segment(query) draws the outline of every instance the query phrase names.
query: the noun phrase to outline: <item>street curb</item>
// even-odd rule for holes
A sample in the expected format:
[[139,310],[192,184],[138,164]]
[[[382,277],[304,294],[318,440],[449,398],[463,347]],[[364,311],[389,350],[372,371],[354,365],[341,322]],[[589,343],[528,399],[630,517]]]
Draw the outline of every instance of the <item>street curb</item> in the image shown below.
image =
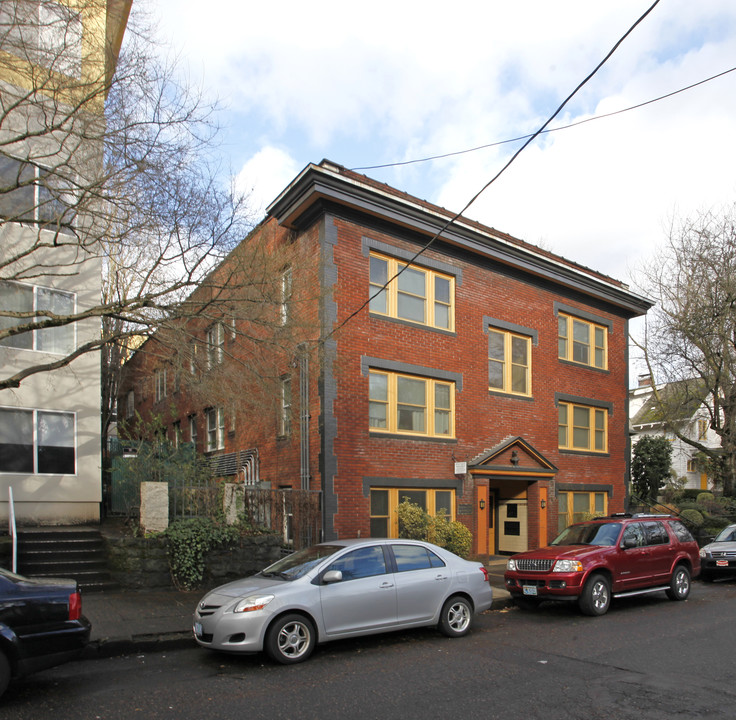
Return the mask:
[[127,638],[101,638],[90,642],[85,648],[81,657],[82,660],[90,660],[111,658],[125,655],[183,649],[190,647],[197,647],[191,631],[182,631],[145,635],[138,635]]

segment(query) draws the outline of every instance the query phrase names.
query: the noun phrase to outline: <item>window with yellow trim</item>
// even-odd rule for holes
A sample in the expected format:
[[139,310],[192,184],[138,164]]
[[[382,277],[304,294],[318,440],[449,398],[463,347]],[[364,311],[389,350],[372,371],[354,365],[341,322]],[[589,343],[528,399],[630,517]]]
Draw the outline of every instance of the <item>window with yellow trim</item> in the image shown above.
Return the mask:
[[608,514],[607,503],[609,495],[605,492],[560,492],[558,496],[558,533],[573,523],[580,522],[595,516],[604,516]]
[[396,259],[375,253],[370,253],[370,312],[449,331],[454,330],[454,304],[455,282],[453,277],[419,266],[409,265]]
[[607,369],[607,327],[560,313],[558,317],[558,357],[561,359],[601,369]]
[[370,492],[370,525],[371,537],[399,537],[398,514],[397,510],[398,504],[406,499],[419,506],[431,516],[443,515],[450,521],[455,521],[455,492],[451,489],[372,488]]
[[531,395],[531,338],[506,331],[494,329],[489,329],[489,389],[507,393],[527,396]]
[[607,452],[607,410],[588,406],[561,402],[558,406],[558,445],[560,449],[564,449],[595,452]]
[[375,370],[371,370],[369,376],[369,427],[371,431],[433,437],[454,437],[454,383],[434,379]]

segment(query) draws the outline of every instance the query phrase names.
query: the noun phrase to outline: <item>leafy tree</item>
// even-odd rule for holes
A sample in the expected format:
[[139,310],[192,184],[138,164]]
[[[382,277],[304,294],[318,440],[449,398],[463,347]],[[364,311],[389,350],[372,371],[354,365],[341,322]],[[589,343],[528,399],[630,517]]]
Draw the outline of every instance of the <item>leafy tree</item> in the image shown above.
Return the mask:
[[642,436],[634,446],[631,473],[634,492],[642,498],[654,501],[670,476],[671,458],[672,449],[671,444],[664,436]]
[[[652,387],[660,416],[667,429],[711,461],[715,482],[721,484],[725,495],[732,496],[736,485],[736,205],[719,212],[704,212],[691,219],[685,219],[671,228],[667,244],[658,255],[656,262],[649,263],[642,271],[644,291],[658,303],[648,316],[645,337],[640,344],[651,376],[659,381]],[[710,427],[720,439],[720,448],[709,447],[686,427],[694,408],[701,405],[707,413]],[[677,392],[662,392],[665,387],[677,387]]]

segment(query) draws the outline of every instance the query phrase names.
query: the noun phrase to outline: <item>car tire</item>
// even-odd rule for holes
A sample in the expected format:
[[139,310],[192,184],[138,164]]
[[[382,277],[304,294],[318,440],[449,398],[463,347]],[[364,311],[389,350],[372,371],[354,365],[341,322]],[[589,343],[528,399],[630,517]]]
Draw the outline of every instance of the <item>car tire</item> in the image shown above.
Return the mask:
[[269,628],[266,635],[264,648],[267,654],[272,660],[281,664],[294,664],[306,660],[311,654],[316,644],[316,633],[313,623],[303,615],[295,614],[290,614],[278,618]]
[[682,601],[686,600],[690,592],[691,586],[691,581],[689,569],[684,565],[681,564],[676,566],[671,578],[670,586],[666,591],[667,596],[672,600],[677,601]]
[[443,606],[440,615],[438,627],[441,633],[448,637],[460,637],[465,635],[471,628],[473,617],[473,607],[471,603],[467,598],[460,596],[453,596],[446,601]]
[[513,601],[516,606],[522,610],[527,611],[534,611],[538,609],[541,602],[539,599],[532,598],[528,597],[521,596],[517,597],[513,597]]
[[600,573],[595,573],[590,576],[585,584],[578,603],[582,613],[588,616],[600,616],[605,614],[608,610],[610,606],[611,594],[610,582],[606,576]]
[[8,659],[5,653],[0,649],[0,696],[2,696],[8,685],[11,678],[11,667]]

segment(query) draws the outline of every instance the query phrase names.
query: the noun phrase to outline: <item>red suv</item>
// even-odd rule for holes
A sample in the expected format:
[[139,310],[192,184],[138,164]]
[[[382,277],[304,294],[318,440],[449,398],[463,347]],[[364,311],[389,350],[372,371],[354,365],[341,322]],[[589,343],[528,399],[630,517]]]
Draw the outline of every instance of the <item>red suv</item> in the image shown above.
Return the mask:
[[534,609],[544,600],[575,600],[584,614],[593,616],[606,614],[612,598],[661,591],[673,600],[685,600],[690,593],[691,578],[700,574],[699,546],[682,522],[672,516],[616,514],[575,524],[566,529],[547,547],[514,555],[508,560],[504,584],[517,605],[524,609]]

